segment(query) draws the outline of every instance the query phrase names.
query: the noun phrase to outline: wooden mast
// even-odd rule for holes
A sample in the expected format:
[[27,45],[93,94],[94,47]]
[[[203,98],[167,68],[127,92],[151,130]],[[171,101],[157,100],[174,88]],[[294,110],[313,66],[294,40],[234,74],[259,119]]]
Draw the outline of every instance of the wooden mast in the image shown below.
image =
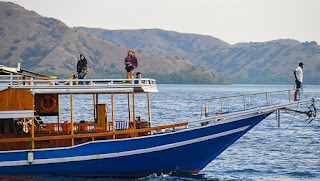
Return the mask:
[[32,118],[31,129],[32,143],[32,149],[36,148],[35,147],[34,138],[34,117]]
[[151,110],[150,97],[150,92],[147,93],[148,97],[148,108],[149,122],[150,127],[152,127],[152,123],[151,114]]
[[111,96],[111,100],[112,112],[112,127],[113,135],[113,139],[115,139],[115,126],[114,111],[114,96],[112,92]]
[[74,134],[73,125],[74,127],[73,118],[73,95],[71,92],[70,96],[70,100],[71,114],[71,138],[72,136],[71,140],[72,142],[72,146],[74,146]]
[[128,107],[129,119],[129,123],[132,122],[131,115],[131,106],[130,97],[130,93],[128,93]]
[[60,131],[60,125],[61,119],[60,121],[61,117],[61,113],[60,102],[60,94],[58,94],[58,131]]
[[133,108],[133,121],[134,129],[136,129],[136,125],[135,116],[135,95],[133,91],[132,95],[132,99],[133,105],[132,104]]
[[[32,138],[31,148],[34,149],[35,148],[34,137],[34,114],[35,110],[34,106],[35,107],[33,102],[33,114],[31,126],[31,138],[32,136],[31,140]],[[33,99],[34,101],[34,97],[35,97],[33,94]]]
[[108,114],[108,97],[105,105],[106,107],[106,113],[105,111],[106,117],[106,130],[109,131],[110,131],[109,119]]
[[98,115],[97,110],[98,98],[98,94],[93,94],[93,99],[94,113],[94,119],[97,124],[98,121]]

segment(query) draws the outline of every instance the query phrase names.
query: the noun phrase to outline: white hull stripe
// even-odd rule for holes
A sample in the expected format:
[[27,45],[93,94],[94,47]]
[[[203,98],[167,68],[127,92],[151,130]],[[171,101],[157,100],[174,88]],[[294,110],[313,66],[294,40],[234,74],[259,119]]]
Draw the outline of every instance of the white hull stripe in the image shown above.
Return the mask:
[[[200,142],[232,134],[240,132],[246,130],[246,129],[251,126],[246,126],[227,131],[212,135],[202,137],[184,141],[153,147],[143,149],[127,151],[114,153],[102,154],[94,155],[82,156],[58,158],[42,159],[35,159],[33,163],[31,164],[39,164],[60,163],[78,161],[84,161],[98,159],[113,158],[117,157],[134,155],[139,154],[147,153],[169,149],[182,146]],[[19,161],[8,161],[0,162],[0,166],[18,166],[29,165],[26,160],[21,160]]]

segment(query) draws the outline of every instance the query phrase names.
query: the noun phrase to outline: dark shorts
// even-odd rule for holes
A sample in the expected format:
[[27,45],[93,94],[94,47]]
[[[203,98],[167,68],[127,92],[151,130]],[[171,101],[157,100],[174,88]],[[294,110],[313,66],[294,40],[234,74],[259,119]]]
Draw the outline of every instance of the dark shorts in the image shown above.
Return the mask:
[[295,81],[296,83],[296,89],[300,89],[301,87],[301,82],[300,81],[296,79]]
[[125,70],[126,68],[127,72],[129,72],[135,69],[134,68],[133,66],[127,66],[126,64]]

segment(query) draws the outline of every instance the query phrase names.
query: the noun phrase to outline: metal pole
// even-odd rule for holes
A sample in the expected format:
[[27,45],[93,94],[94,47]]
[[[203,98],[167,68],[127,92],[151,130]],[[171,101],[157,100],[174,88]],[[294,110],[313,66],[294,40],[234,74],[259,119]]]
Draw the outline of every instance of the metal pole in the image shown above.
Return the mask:
[[291,101],[291,90],[288,90],[288,99],[290,103]]
[[251,108],[250,103],[250,95],[248,95],[248,104],[249,110]]
[[13,76],[12,78],[13,74],[11,72],[10,74],[10,85],[13,85],[13,81],[12,83],[13,80]]
[[230,109],[230,97],[228,97],[228,108],[229,114],[231,112]]
[[74,125],[73,120],[73,95],[71,92],[70,96],[70,100],[71,114],[71,131],[72,141],[71,139],[72,143],[72,146],[74,146],[74,134],[73,125],[74,127],[73,123]]
[[210,109],[212,102],[212,101],[211,99],[208,103],[208,114],[210,114]]
[[203,99],[202,102],[201,111],[200,120],[202,117],[203,111],[204,101]]
[[266,103],[268,107],[268,93],[266,93]]
[[245,97],[243,94],[243,100],[244,110],[246,110],[246,106]]
[[223,112],[223,107],[222,98],[220,98],[221,111],[222,114]]
[[278,127],[280,127],[280,110],[278,108],[276,113],[277,115]]
[[269,105],[273,104],[271,102],[271,94],[269,92]]

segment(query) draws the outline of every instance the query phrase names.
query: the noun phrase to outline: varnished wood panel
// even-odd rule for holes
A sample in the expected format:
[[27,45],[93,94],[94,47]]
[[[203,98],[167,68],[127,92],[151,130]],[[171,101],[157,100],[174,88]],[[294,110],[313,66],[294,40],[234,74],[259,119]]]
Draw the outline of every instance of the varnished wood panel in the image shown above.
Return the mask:
[[33,105],[34,101],[33,100],[33,96],[29,91],[29,89],[13,89],[9,88],[0,92],[0,111],[4,111],[23,110],[33,110]]
[[106,123],[106,108],[105,106],[107,105],[103,104],[98,104],[97,106],[98,110],[97,108],[98,112],[98,123]]
[[108,131],[109,129],[109,124],[105,121],[107,121],[106,118],[106,105],[104,104],[98,104],[97,107],[98,118],[98,122],[99,124],[103,124],[104,126],[102,127],[104,131]]

